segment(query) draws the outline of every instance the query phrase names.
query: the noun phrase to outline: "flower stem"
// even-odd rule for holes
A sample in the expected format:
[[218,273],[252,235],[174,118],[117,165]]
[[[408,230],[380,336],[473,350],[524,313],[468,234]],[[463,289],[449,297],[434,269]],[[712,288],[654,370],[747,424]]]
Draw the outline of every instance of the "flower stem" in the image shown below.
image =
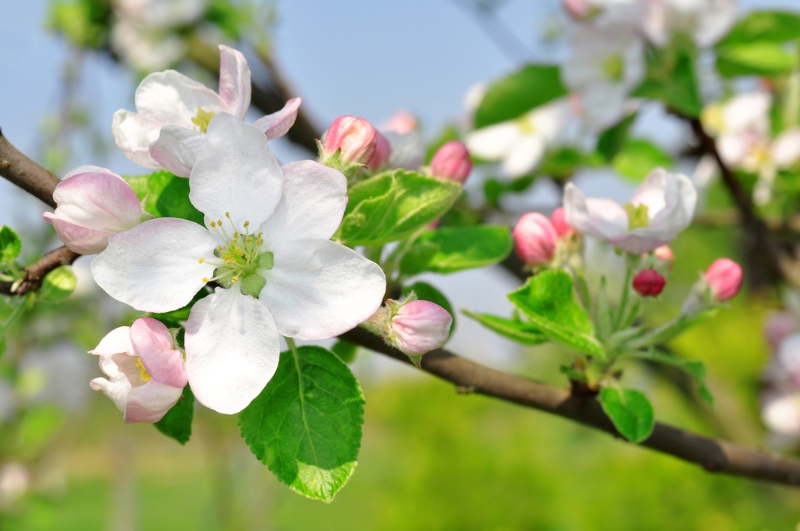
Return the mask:
[[297,347],[292,337],[284,336],[284,338],[290,350],[295,358],[296,360],[298,356],[298,352]]

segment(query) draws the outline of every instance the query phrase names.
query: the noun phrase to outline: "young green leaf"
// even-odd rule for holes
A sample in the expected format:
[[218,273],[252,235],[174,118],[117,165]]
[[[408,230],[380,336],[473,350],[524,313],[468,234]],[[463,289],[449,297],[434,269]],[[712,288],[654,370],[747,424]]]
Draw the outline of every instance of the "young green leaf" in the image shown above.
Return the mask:
[[626,143],[628,136],[629,129],[639,114],[634,112],[621,120],[616,124],[600,134],[597,144],[597,152],[601,154],[608,163],[620,152]]
[[184,445],[190,438],[192,430],[192,426],[194,407],[194,397],[188,384],[184,389],[182,396],[178,401],[166,414],[163,418],[154,424],[158,431]]
[[487,314],[481,314],[462,309],[462,313],[476,320],[483,325],[493,331],[505,337],[526,345],[538,345],[548,340],[548,337],[532,324],[525,322],[500,317]]
[[316,346],[299,347],[296,357],[292,352],[282,352],[276,373],[259,396],[240,414],[239,421],[242,435],[254,454],[284,483],[297,492],[308,497],[330,502],[351,476],[355,469],[362,432],[364,399],[357,381],[348,368],[335,354]]
[[552,340],[590,355],[604,357],[604,352],[594,334],[594,328],[585,310],[576,300],[572,287],[572,278],[566,272],[559,270],[548,270],[531,277],[522,287],[508,294],[509,300],[524,314],[528,317],[533,325]]
[[[482,267],[494,264],[506,258],[513,248],[513,241],[508,227],[493,225],[477,225],[479,226],[446,227],[424,233],[415,242],[408,251],[414,256],[430,255],[422,270],[420,269],[421,260],[417,257],[416,272],[428,271],[444,274],[471,268]],[[436,252],[431,253],[432,245],[435,245]]]
[[339,340],[331,347],[331,351],[339,357],[344,362],[349,364],[354,360],[358,350],[358,346],[347,341]]
[[69,265],[63,265],[49,272],[43,279],[41,288],[39,292],[39,300],[50,303],[56,303],[65,299],[75,290],[77,283],[77,278]]
[[14,230],[7,226],[3,226],[0,230],[0,263],[10,263],[17,259],[21,251],[21,240]]
[[644,441],[651,433],[655,425],[655,420],[653,408],[646,396],[637,390],[622,388],[606,387],[601,390],[599,397],[602,408],[611,420],[617,430],[626,438],[632,442],[637,443]]
[[396,170],[382,173],[355,185],[348,191],[349,201],[338,236],[347,245],[380,245],[401,239],[442,216],[453,204],[461,192],[461,185],[455,182],[439,180],[419,173],[402,170]]
[[800,25],[800,16],[797,12],[785,11],[752,11],[736,23],[727,36],[718,42],[715,47],[719,50],[732,45],[760,42],[781,43],[797,39]]
[[643,360],[647,360],[674,366],[684,371],[696,381],[700,397],[710,405],[713,405],[713,397],[705,384],[706,370],[703,362],[692,360],[686,360],[664,352],[655,351],[651,351],[646,353],[638,354],[634,356],[625,356]]
[[629,139],[612,161],[612,166],[620,175],[636,181],[641,181],[654,169],[658,167],[663,167],[668,168],[672,166],[673,160],[671,156],[666,153],[659,147],[647,140],[641,139]]
[[786,51],[782,43],[760,42],[753,43],[727,46],[718,50],[716,64],[719,74],[724,77],[730,78],[742,76],[755,76],[774,77],[790,74],[794,67],[794,57]]
[[695,51],[679,48],[667,50],[654,50],[648,57],[648,76],[642,84],[632,92],[631,96],[661,100],[669,107],[689,117],[698,117],[703,107],[703,102],[700,92],[696,69]]
[[189,200],[189,179],[178,177],[167,171],[161,170],[150,175],[147,182],[148,188],[148,193],[145,205],[146,209],[153,215],[157,217],[175,217],[190,220],[202,225],[204,221],[204,215],[196,209]]
[[435,303],[447,310],[453,318],[450,329],[450,334],[452,334],[456,326],[456,317],[451,304],[447,298],[436,288],[430,284],[425,282],[417,282],[409,286],[405,286],[402,293],[404,297],[410,294],[413,290],[419,299]]
[[475,113],[475,127],[479,128],[514,119],[531,110],[567,94],[567,90],[561,82],[558,67],[553,65],[529,65],[491,85],[482,99]]

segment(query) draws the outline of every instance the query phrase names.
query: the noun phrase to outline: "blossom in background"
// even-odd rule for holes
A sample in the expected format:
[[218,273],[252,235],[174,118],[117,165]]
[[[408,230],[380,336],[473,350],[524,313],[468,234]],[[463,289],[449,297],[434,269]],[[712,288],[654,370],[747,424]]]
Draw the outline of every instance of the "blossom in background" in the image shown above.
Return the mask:
[[419,131],[418,121],[413,114],[405,110],[400,110],[380,126],[380,133],[386,140],[390,147],[390,157],[387,165],[392,168],[401,168],[411,170],[418,170],[424,162],[426,151],[426,144]]
[[704,273],[703,280],[708,287],[712,298],[718,302],[723,302],[735,296],[739,291],[743,282],[743,272],[738,263],[726,258],[721,258],[714,261]]
[[108,378],[94,378],[90,384],[91,388],[106,394],[123,413],[125,422],[158,422],[180,398],[187,381],[187,377],[182,354],[176,347],[170,331],[161,322],[151,318],[140,318],[135,321],[131,327],[123,326],[109,332],[95,349],[88,352],[99,357],[100,367]]
[[98,284],[113,297],[142,311],[166,312],[183,307],[210,281],[219,285],[213,293],[193,305],[186,327],[186,367],[190,385],[199,402],[221,413],[238,413],[261,391],[277,369],[280,334],[301,339],[325,339],[341,334],[370,317],[382,303],[386,279],[380,267],[349,248],[329,240],[342,220],[347,200],[345,175],[310,160],[279,166],[268,146],[266,137],[256,128],[223,111],[210,120],[205,148],[190,174],[190,201],[205,215],[206,227],[183,219],[155,218],[110,239],[108,248],[95,259],[91,269]]
[[737,0],[642,0],[643,9],[641,23],[642,28],[648,39],[655,45],[661,47],[666,46],[674,34],[680,33],[689,35],[699,47],[707,47],[712,45],[722,38],[730,29],[736,21],[738,14]]
[[430,165],[430,171],[433,176],[439,178],[464,183],[468,177],[472,169],[472,163],[469,152],[465,144],[459,141],[454,140],[446,143],[439,148],[432,157]]
[[[219,94],[172,69],[148,75],[139,85],[135,94],[136,113],[120,109],[113,116],[112,131],[116,144],[130,160],[145,167],[154,169],[165,168],[177,175],[187,177],[196,159],[205,148],[205,133],[211,119],[219,112],[226,112],[244,118],[249,108],[251,95],[250,71],[244,56],[236,50],[220,44],[220,73]],[[288,101],[282,110],[256,121],[255,125],[271,139],[285,134],[295,121],[300,103],[299,97]]]
[[536,168],[544,156],[546,149],[557,144],[565,127],[571,111],[567,100],[561,99],[537,108],[516,119],[488,126],[468,133],[466,137],[466,144],[470,152],[477,157],[489,160],[502,160],[502,167],[505,173],[512,177],[518,177],[528,174]]
[[513,236],[516,252],[526,265],[533,266],[542,266],[550,263],[555,255],[559,235],[550,220],[539,212],[530,212],[523,215],[518,221],[513,230]]
[[762,419],[771,432],[785,438],[796,439],[800,438],[800,334],[794,333],[783,338],[777,346],[773,354],[773,358],[765,371],[764,376],[768,386],[762,397]]
[[46,221],[52,224],[59,237],[70,250],[83,254],[94,254],[100,252],[106,248],[109,236],[133,228],[141,222],[144,214],[136,194],[130,186],[123,178],[107,169],[94,166],[81,166],[66,174],[63,179],[56,187],[52,195],[57,205],[53,213],[45,212],[43,216]]
[[567,222],[579,233],[604,240],[630,253],[639,254],[651,251],[671,241],[690,224],[696,204],[696,192],[689,179],[685,175],[669,173],[661,167],[653,170],[635,192],[630,202],[623,206],[610,199],[586,198],[574,184],[568,182],[564,194],[564,204]]

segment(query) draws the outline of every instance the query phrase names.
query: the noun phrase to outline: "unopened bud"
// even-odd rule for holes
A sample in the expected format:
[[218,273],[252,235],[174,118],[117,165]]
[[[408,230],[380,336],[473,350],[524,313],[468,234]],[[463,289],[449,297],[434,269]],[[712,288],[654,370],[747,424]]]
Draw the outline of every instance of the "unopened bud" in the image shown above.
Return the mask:
[[469,152],[465,144],[459,141],[449,141],[440,147],[433,156],[430,166],[432,175],[439,178],[463,183],[469,175],[472,168],[472,162],[470,158]]
[[714,299],[718,302],[726,301],[735,296],[740,290],[743,280],[743,273],[741,267],[735,262],[726,258],[721,258],[713,262],[706,271],[704,275],[704,279],[709,288]]
[[452,317],[449,312],[437,304],[423,300],[413,300],[408,302],[398,304],[390,321],[391,329],[389,339],[395,348],[410,356],[418,356],[441,347],[447,341],[452,321]]
[[346,115],[338,118],[333,122],[325,134],[323,153],[326,158],[330,158],[337,150],[341,150],[341,159],[342,163],[349,166],[357,164],[367,164],[375,153],[377,141],[377,131],[366,119]]
[[638,292],[641,295],[646,297],[659,295],[662,292],[666,282],[664,277],[654,269],[646,269],[639,272],[634,278],[632,283],[634,290]]
[[417,129],[417,121],[415,116],[407,110],[399,110],[391,118],[381,125],[381,130],[396,133],[400,135],[405,135]]
[[379,170],[385,167],[389,164],[391,153],[391,147],[387,139],[381,133],[377,132],[375,150],[371,158],[367,164],[367,167],[372,170]]
[[566,212],[563,207],[559,207],[553,211],[550,217],[550,221],[558,236],[561,237],[569,235],[575,232],[574,228],[566,222]]
[[531,266],[544,265],[551,261],[555,253],[558,236],[548,217],[536,212],[532,212],[523,215],[517,223],[513,231],[513,236],[517,253],[526,264]]
[[653,255],[659,260],[666,263],[671,269],[674,259],[674,255],[671,249],[668,245],[663,245],[653,250]]

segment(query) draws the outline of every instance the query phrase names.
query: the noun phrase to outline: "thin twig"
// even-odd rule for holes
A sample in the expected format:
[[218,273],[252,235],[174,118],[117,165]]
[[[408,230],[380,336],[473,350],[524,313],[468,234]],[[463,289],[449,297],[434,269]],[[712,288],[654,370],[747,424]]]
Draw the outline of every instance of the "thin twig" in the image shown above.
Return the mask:
[[0,282],[0,294],[9,295],[23,295],[31,291],[38,291],[41,286],[42,281],[46,274],[60,266],[65,265],[71,265],[81,255],[62,246],[46,254],[37,262],[26,268],[26,275],[22,281],[10,282]]
[[4,136],[0,127],[0,175],[53,208],[56,206],[52,196],[54,188],[60,181],[56,176],[27,157],[14,147]]

